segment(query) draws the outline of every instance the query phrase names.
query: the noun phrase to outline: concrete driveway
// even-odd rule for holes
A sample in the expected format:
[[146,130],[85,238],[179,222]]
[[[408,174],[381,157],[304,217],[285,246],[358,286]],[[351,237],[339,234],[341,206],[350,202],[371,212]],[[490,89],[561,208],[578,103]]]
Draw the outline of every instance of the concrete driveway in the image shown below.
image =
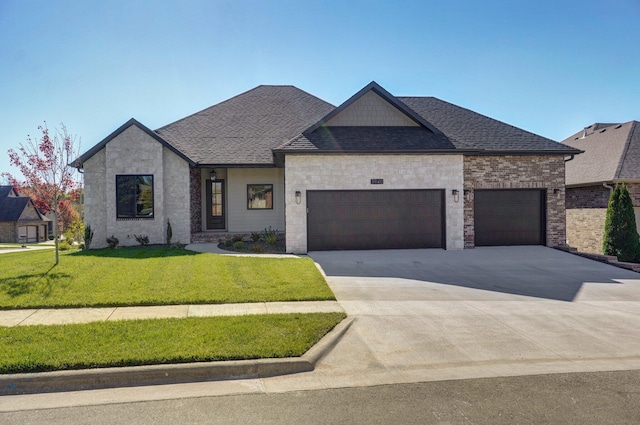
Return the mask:
[[[301,387],[316,388],[318,380],[331,387],[562,372],[640,369],[640,274],[545,247],[491,247],[460,251],[420,250],[313,252],[309,254],[322,268],[341,305],[355,321],[342,340],[319,364],[312,379],[296,383]],[[276,390],[278,379],[265,383]]]

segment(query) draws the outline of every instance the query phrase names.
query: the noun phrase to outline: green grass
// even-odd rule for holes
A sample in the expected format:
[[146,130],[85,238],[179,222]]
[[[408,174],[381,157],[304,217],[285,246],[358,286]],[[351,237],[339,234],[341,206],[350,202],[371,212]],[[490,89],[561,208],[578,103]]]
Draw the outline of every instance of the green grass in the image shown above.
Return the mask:
[[59,266],[53,266],[54,256],[49,250],[0,254],[0,309],[24,308],[43,308],[219,303],[319,300],[334,300],[334,296],[324,279],[311,260],[307,258],[274,258],[236,257],[194,252],[177,248],[145,248],[113,249],[61,252]]
[[345,317],[344,313],[314,313],[309,314],[256,315],[250,316],[122,321],[54,326],[25,326],[5,328],[0,327],[0,373],[20,373],[75,369],[194,362],[270,358],[297,357],[305,352]]

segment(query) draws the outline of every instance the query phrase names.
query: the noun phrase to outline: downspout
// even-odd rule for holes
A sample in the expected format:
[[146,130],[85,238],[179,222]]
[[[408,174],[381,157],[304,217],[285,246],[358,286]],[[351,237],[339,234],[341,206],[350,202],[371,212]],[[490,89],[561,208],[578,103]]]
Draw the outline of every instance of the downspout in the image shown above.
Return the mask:
[[609,189],[611,194],[612,191],[613,192],[614,187],[610,185],[605,182],[602,183],[604,187]]
[[574,159],[575,155],[573,154],[571,154],[568,159],[564,159],[564,161],[565,163],[570,161]]

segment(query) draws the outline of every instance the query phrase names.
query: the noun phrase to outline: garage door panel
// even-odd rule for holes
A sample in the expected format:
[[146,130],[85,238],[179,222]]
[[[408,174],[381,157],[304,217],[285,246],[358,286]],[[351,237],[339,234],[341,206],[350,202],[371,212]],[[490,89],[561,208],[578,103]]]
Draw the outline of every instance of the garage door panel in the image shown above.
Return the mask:
[[377,249],[442,247],[444,243],[444,222],[442,204],[443,194],[441,190],[377,190],[373,191],[311,191],[307,193],[308,217],[308,250],[345,249]]
[[539,190],[477,190],[474,197],[475,246],[535,245],[544,245],[545,238],[544,192]]

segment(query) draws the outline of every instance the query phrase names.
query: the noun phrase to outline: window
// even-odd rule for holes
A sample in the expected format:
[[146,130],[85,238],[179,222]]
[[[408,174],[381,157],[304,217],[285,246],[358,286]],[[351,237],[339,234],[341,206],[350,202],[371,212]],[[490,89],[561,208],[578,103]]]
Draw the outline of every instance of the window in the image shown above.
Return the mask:
[[153,175],[116,175],[116,191],[117,213],[117,218],[154,218],[153,191]]
[[273,184],[249,184],[247,187],[248,209],[273,209]]

